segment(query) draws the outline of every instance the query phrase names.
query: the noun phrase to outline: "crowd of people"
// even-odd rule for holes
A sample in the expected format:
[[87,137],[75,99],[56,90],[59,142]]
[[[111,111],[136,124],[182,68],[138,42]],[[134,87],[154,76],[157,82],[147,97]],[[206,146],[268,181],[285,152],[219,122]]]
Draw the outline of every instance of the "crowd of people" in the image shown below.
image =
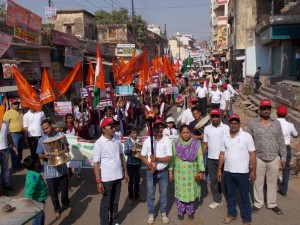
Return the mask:
[[[43,112],[31,109],[23,115],[19,108],[20,102],[15,99],[11,102],[11,109],[5,112],[0,132],[0,140],[2,187],[6,191],[14,190],[9,181],[10,172],[8,166],[9,150],[11,154],[11,174],[27,168],[27,172],[24,196],[44,203],[49,193],[53,205],[55,218],[59,219],[63,211],[72,212],[68,194],[68,185],[72,172],[65,163],[56,167],[49,165],[50,156],[42,145],[44,141],[64,134],[75,135],[88,139],[95,139],[93,154],[94,169],[96,188],[102,195],[100,206],[100,224],[105,225],[119,225],[118,203],[120,199],[122,180],[128,184],[128,206],[133,205],[135,201],[147,203],[148,211],[147,224],[153,224],[157,213],[154,206],[156,186],[159,186],[160,209],[159,214],[164,224],[169,224],[167,197],[170,192],[169,185],[174,185],[174,196],[178,212],[178,220],[183,220],[186,214],[190,220],[194,220],[196,200],[201,198],[200,182],[205,182],[210,186],[213,200],[209,206],[212,210],[223,205],[222,198],[227,198],[227,213],[221,222],[228,224],[237,218],[237,209],[236,189],[238,189],[241,201],[240,213],[244,225],[252,224],[252,214],[258,213],[266,197],[266,207],[279,215],[283,213],[277,204],[277,179],[279,168],[283,169],[283,180],[278,191],[283,197],[287,195],[290,170],[291,153],[290,138],[299,136],[294,125],[286,121],[284,117],[288,114],[286,106],[279,106],[277,110],[278,120],[270,117],[272,105],[270,99],[263,99],[260,103],[258,117],[250,121],[245,132],[241,127],[241,118],[232,111],[232,101],[237,94],[228,79],[216,80],[209,78],[195,81],[188,86],[188,82],[179,82],[178,94],[165,94],[164,90],[159,90],[157,94],[152,96],[135,94],[137,101],[132,102],[121,97],[116,98],[116,107],[107,106],[100,112],[91,108],[86,98],[74,105],[74,113],[65,114],[64,121],[53,123]],[[150,135],[152,126],[146,117],[147,111],[154,111],[153,136],[147,137],[142,144],[137,134],[145,127]],[[146,165],[147,197],[140,194],[141,164]],[[174,104],[177,108],[177,120],[166,116],[166,111]],[[44,212],[34,219],[33,224],[44,224],[45,216]],[[22,161],[22,152],[27,142],[31,154]],[[253,183],[254,201],[251,205],[249,182]],[[68,141],[63,139],[62,151],[69,152]],[[206,116],[210,122],[198,126]],[[121,139],[125,135],[129,137],[122,146]],[[226,186],[226,192],[222,193],[221,184]],[[61,202],[57,195],[61,192]],[[263,192],[265,184],[268,190]],[[163,88],[169,87],[166,83]]]

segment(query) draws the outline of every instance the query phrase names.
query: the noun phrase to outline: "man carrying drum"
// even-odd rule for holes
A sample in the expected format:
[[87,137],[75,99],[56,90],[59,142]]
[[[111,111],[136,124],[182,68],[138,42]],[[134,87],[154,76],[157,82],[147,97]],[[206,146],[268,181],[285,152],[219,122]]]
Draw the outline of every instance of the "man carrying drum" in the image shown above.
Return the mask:
[[[51,149],[45,150],[43,146],[44,146],[45,140],[48,144],[52,139],[61,143],[58,143],[61,147],[60,151],[64,151],[69,152],[68,146],[68,142],[60,132],[55,132],[52,126],[52,123],[50,119],[45,119],[41,122],[41,126],[44,133],[39,140],[36,152],[38,154],[39,158],[44,160],[44,167],[45,177],[48,187],[55,213],[55,219],[59,219],[62,212],[66,210],[71,214],[71,209],[69,205],[68,186],[68,169],[65,161],[59,166],[53,165],[50,161],[48,165],[48,160],[50,160],[54,154],[50,153]],[[60,189],[61,195],[61,206],[60,204],[58,194]],[[61,136],[63,138],[58,138]],[[48,145],[51,146],[51,144]]]

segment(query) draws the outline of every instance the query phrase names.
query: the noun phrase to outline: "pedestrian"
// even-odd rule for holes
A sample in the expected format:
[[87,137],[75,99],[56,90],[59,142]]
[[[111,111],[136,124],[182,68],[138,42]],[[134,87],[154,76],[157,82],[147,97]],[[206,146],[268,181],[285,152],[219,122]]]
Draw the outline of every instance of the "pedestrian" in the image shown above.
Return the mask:
[[226,79],[225,83],[227,84],[227,91],[228,89],[231,95],[230,100],[229,111],[229,115],[230,117],[233,113],[233,108],[232,106],[233,102],[236,97],[236,95],[240,95],[238,93],[233,87],[230,83],[229,79]]
[[160,120],[156,120],[154,124],[153,133],[154,137],[153,144],[154,154],[151,153],[151,137],[149,137],[144,141],[141,154],[141,159],[143,163],[147,165],[147,188],[148,192],[147,194],[148,218],[147,223],[150,225],[154,223],[155,208],[154,203],[155,197],[156,183],[160,184],[159,185],[160,199],[160,216],[164,224],[168,224],[169,220],[167,216],[167,202],[168,178],[169,163],[172,159],[172,146],[171,142],[168,137],[163,136],[164,123]]
[[207,112],[208,93],[208,90],[206,86],[204,86],[204,82],[202,79],[200,82],[200,86],[198,86],[195,92],[195,97],[199,98],[198,99],[198,106],[201,111],[201,113],[202,117],[206,116]]
[[173,148],[173,156],[172,160],[170,164],[169,173],[169,177],[170,181],[175,180],[175,201],[177,205],[178,211],[178,220],[184,220],[184,214],[187,213],[190,220],[194,220],[195,206],[195,200],[201,196],[201,191],[200,182],[204,175],[205,170],[203,160],[201,141],[197,139],[192,138],[192,134],[191,130],[188,125],[182,125],[180,128],[180,137],[174,141]]
[[139,149],[135,146],[138,146],[138,143],[141,143],[137,136],[138,135],[136,126],[130,125],[127,127],[128,135],[129,133],[129,138],[125,141],[124,146],[124,153],[127,157],[127,170],[129,178],[128,189],[128,204],[133,206],[134,200],[141,201],[145,200],[140,196],[140,166],[141,168],[140,151],[142,149]]
[[255,84],[254,93],[256,93],[259,89],[262,84],[259,80],[260,76],[261,68],[260,65],[257,69],[257,70],[253,78],[253,80]]
[[287,154],[285,167],[282,170],[282,182],[280,186],[279,185],[279,189],[278,193],[285,197],[287,196],[288,186],[290,174],[290,170],[291,154],[292,156],[290,143],[291,141],[291,137],[296,138],[298,137],[298,133],[296,129],[295,128],[294,124],[290,123],[291,122],[286,121],[285,117],[287,116],[288,112],[287,108],[283,105],[281,105],[277,108],[277,112],[278,120],[280,123],[284,138],[286,147]]
[[45,115],[43,111],[38,111],[32,108],[26,113],[25,113],[23,117],[24,135],[26,145],[29,144],[30,152],[32,157],[37,163],[38,167],[39,165],[39,169],[41,169],[41,165],[40,161],[36,152],[38,141],[42,134],[41,122],[45,119]]
[[168,136],[177,135],[177,129],[176,131],[175,121],[173,117],[168,117],[166,121],[166,125],[167,125],[165,129],[163,131],[163,135]]
[[184,91],[182,90],[180,90],[178,95],[177,95],[175,100],[175,104],[177,107],[177,112],[178,116],[182,113],[184,105],[184,98],[183,94],[184,96]]
[[[240,209],[243,222],[244,225],[250,225],[252,220],[251,205],[250,199],[249,182],[253,183],[256,178],[256,158],[254,142],[252,136],[239,128],[241,123],[239,115],[233,114],[229,119],[230,133],[224,136],[223,134],[221,151],[219,156],[218,173],[218,181],[222,182],[222,171],[224,165],[224,170],[223,179],[228,200],[227,205],[227,215],[223,218],[222,223],[228,224],[237,218],[237,212],[236,207],[237,203],[236,194],[236,189],[238,189],[241,201]],[[249,161],[251,166],[251,170],[249,173]]]
[[120,196],[121,188],[121,182],[124,177],[126,183],[128,182],[128,178],[127,169],[125,164],[125,160],[121,143],[114,139],[115,132],[114,121],[112,118],[108,117],[102,120],[101,125],[102,136],[95,142],[93,154],[94,170],[95,177],[97,189],[102,195],[100,206],[100,224],[105,225],[110,224],[115,225],[119,224],[119,218],[118,205]]
[[[45,204],[45,200],[48,198],[47,186],[42,176],[38,171],[40,170],[40,165],[36,159],[32,156],[28,156],[23,160],[23,164],[26,169],[28,170],[26,175],[25,188],[24,196],[27,198],[32,199],[41,203]],[[45,216],[44,209],[39,215],[32,220],[32,225],[44,225],[45,223]]]
[[197,139],[202,140],[203,134],[204,133],[200,131],[202,130],[197,129],[196,126],[201,120],[202,119],[201,114],[201,113],[200,109],[196,106],[191,109],[193,117],[194,117],[194,120],[193,121],[189,123],[189,127],[192,133],[192,137]]
[[220,105],[222,94],[218,88],[216,84],[212,84],[211,88],[212,88],[211,92],[210,93],[209,101],[211,104],[211,110],[214,109],[219,109],[220,107]]
[[[266,207],[279,215],[283,214],[282,210],[277,205],[276,199],[277,193],[277,179],[279,168],[284,168],[286,160],[286,148],[282,131],[279,120],[270,119],[272,104],[269,99],[264,99],[260,101],[259,112],[259,117],[250,121],[248,125],[248,131],[252,136],[254,140],[256,152],[257,170],[256,179],[254,183],[254,204],[252,208],[252,213],[257,214],[264,203],[264,199],[266,199]],[[265,182],[267,188],[266,192],[264,188]],[[264,192],[266,194],[266,198],[264,198]]]
[[[54,214],[55,219],[59,219],[62,212],[66,210],[69,215],[72,211],[69,204],[68,187],[68,169],[66,163],[59,166],[51,166],[47,163],[50,157],[45,151],[43,147],[43,141],[44,141],[50,138],[62,136],[62,133],[55,131],[52,126],[52,121],[49,119],[45,119],[41,122],[41,126],[44,134],[41,137],[38,142],[36,153],[38,154],[39,158],[44,161],[44,174],[48,187],[49,192],[54,208],[55,216]],[[69,151],[68,144],[67,140],[65,138],[61,145],[63,151]],[[60,203],[58,194],[60,190],[61,196],[61,205]]]
[[5,112],[4,115],[3,119],[9,124],[9,130],[10,130],[13,141],[16,146],[17,150],[17,155],[15,151],[11,151],[11,157],[12,173],[15,173],[20,171],[23,170],[23,165],[21,164],[23,153],[24,144],[23,125],[23,114],[20,110],[20,101],[17,99],[12,99],[11,102],[11,109]]
[[227,85],[225,82],[223,85],[222,83],[221,90],[222,94],[220,104],[220,108],[222,116],[222,122],[226,124],[228,124],[228,120],[230,112],[230,102],[231,94],[229,90],[227,90]]
[[8,146],[13,146],[13,150],[16,156],[18,153],[17,148],[14,142],[10,132],[8,123],[7,123],[4,119],[0,125],[0,152],[1,172],[1,189],[9,191],[13,191],[14,190],[10,183],[9,177],[10,173],[9,168],[9,157],[10,147]]
[[211,120],[211,124],[204,128],[203,143],[203,155],[207,154],[207,162],[204,161],[207,166],[209,177],[210,175],[210,182],[211,192],[213,196],[213,202],[209,206],[212,210],[223,205],[222,201],[222,197],[221,184],[218,180],[217,176],[218,170],[219,156],[222,144],[222,139],[223,135],[229,134],[229,126],[221,122],[221,111],[218,109],[214,109],[210,111]]
[[187,125],[194,120],[194,117],[193,117],[191,109],[195,106],[197,105],[197,99],[192,97],[192,98],[189,99],[189,104],[187,109],[183,111],[181,118],[181,125],[185,124]]

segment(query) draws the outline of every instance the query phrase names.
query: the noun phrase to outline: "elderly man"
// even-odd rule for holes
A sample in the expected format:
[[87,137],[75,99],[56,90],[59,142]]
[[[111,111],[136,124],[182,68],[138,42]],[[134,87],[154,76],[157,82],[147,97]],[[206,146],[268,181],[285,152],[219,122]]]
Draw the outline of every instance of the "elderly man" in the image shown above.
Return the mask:
[[24,146],[23,125],[23,114],[20,110],[20,101],[17,99],[12,99],[11,102],[11,109],[5,112],[3,119],[9,124],[9,130],[10,130],[13,141],[16,146],[17,150],[17,155],[15,151],[11,151],[11,153],[12,173],[15,173],[20,171],[24,168],[23,167],[21,163],[22,159],[22,154]]
[[101,121],[101,130],[103,134],[96,142],[94,148],[94,153],[93,157],[94,165],[94,171],[97,189],[103,196],[100,205],[100,223],[104,225],[108,224],[115,225],[119,224],[118,221],[119,219],[118,206],[121,190],[121,182],[124,176],[126,182],[128,182],[128,176],[122,147],[120,142],[115,139],[115,124],[114,120],[109,117],[106,118]]
[[[222,169],[224,164],[224,181],[228,198],[227,215],[223,219],[223,223],[227,224],[236,219],[237,215],[236,204],[237,204],[236,195],[236,190],[238,187],[241,201],[241,215],[244,225],[250,225],[252,219],[251,214],[251,204],[249,194],[249,179],[252,184],[256,177],[256,159],[254,143],[252,136],[248,133],[241,130],[240,127],[240,116],[233,114],[229,119],[230,133],[223,136],[221,150],[219,158],[218,177],[220,183],[222,179]],[[249,176],[249,161],[252,169]]]
[[281,127],[279,121],[274,119],[270,118],[272,105],[271,101],[268,99],[263,99],[260,103],[260,110],[259,117],[254,119],[249,122],[248,127],[248,131],[252,136],[254,140],[256,152],[257,167],[257,171],[256,180],[254,183],[254,204],[252,208],[252,213],[256,214],[264,203],[264,189],[265,181],[267,186],[266,197],[266,205],[268,209],[270,209],[279,215],[283,214],[282,210],[278,207],[276,202],[277,190],[277,178],[278,172],[280,167],[283,168],[285,167],[286,157],[287,152]]

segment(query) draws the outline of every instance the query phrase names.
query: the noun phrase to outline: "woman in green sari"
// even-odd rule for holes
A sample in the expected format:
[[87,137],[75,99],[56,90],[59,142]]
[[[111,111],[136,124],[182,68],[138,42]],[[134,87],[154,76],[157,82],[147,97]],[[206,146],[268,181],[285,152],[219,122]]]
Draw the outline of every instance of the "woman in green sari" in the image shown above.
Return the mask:
[[201,191],[200,186],[200,182],[203,177],[205,168],[204,167],[202,152],[201,142],[197,139],[193,139],[191,131],[188,125],[184,125],[180,127],[180,137],[174,141],[173,146],[173,158],[170,164],[169,173],[169,177],[170,181],[175,180],[175,194],[176,202],[178,209],[178,219],[182,221],[186,212],[190,220],[194,219],[194,211],[195,213],[194,203],[197,198],[200,198]]

